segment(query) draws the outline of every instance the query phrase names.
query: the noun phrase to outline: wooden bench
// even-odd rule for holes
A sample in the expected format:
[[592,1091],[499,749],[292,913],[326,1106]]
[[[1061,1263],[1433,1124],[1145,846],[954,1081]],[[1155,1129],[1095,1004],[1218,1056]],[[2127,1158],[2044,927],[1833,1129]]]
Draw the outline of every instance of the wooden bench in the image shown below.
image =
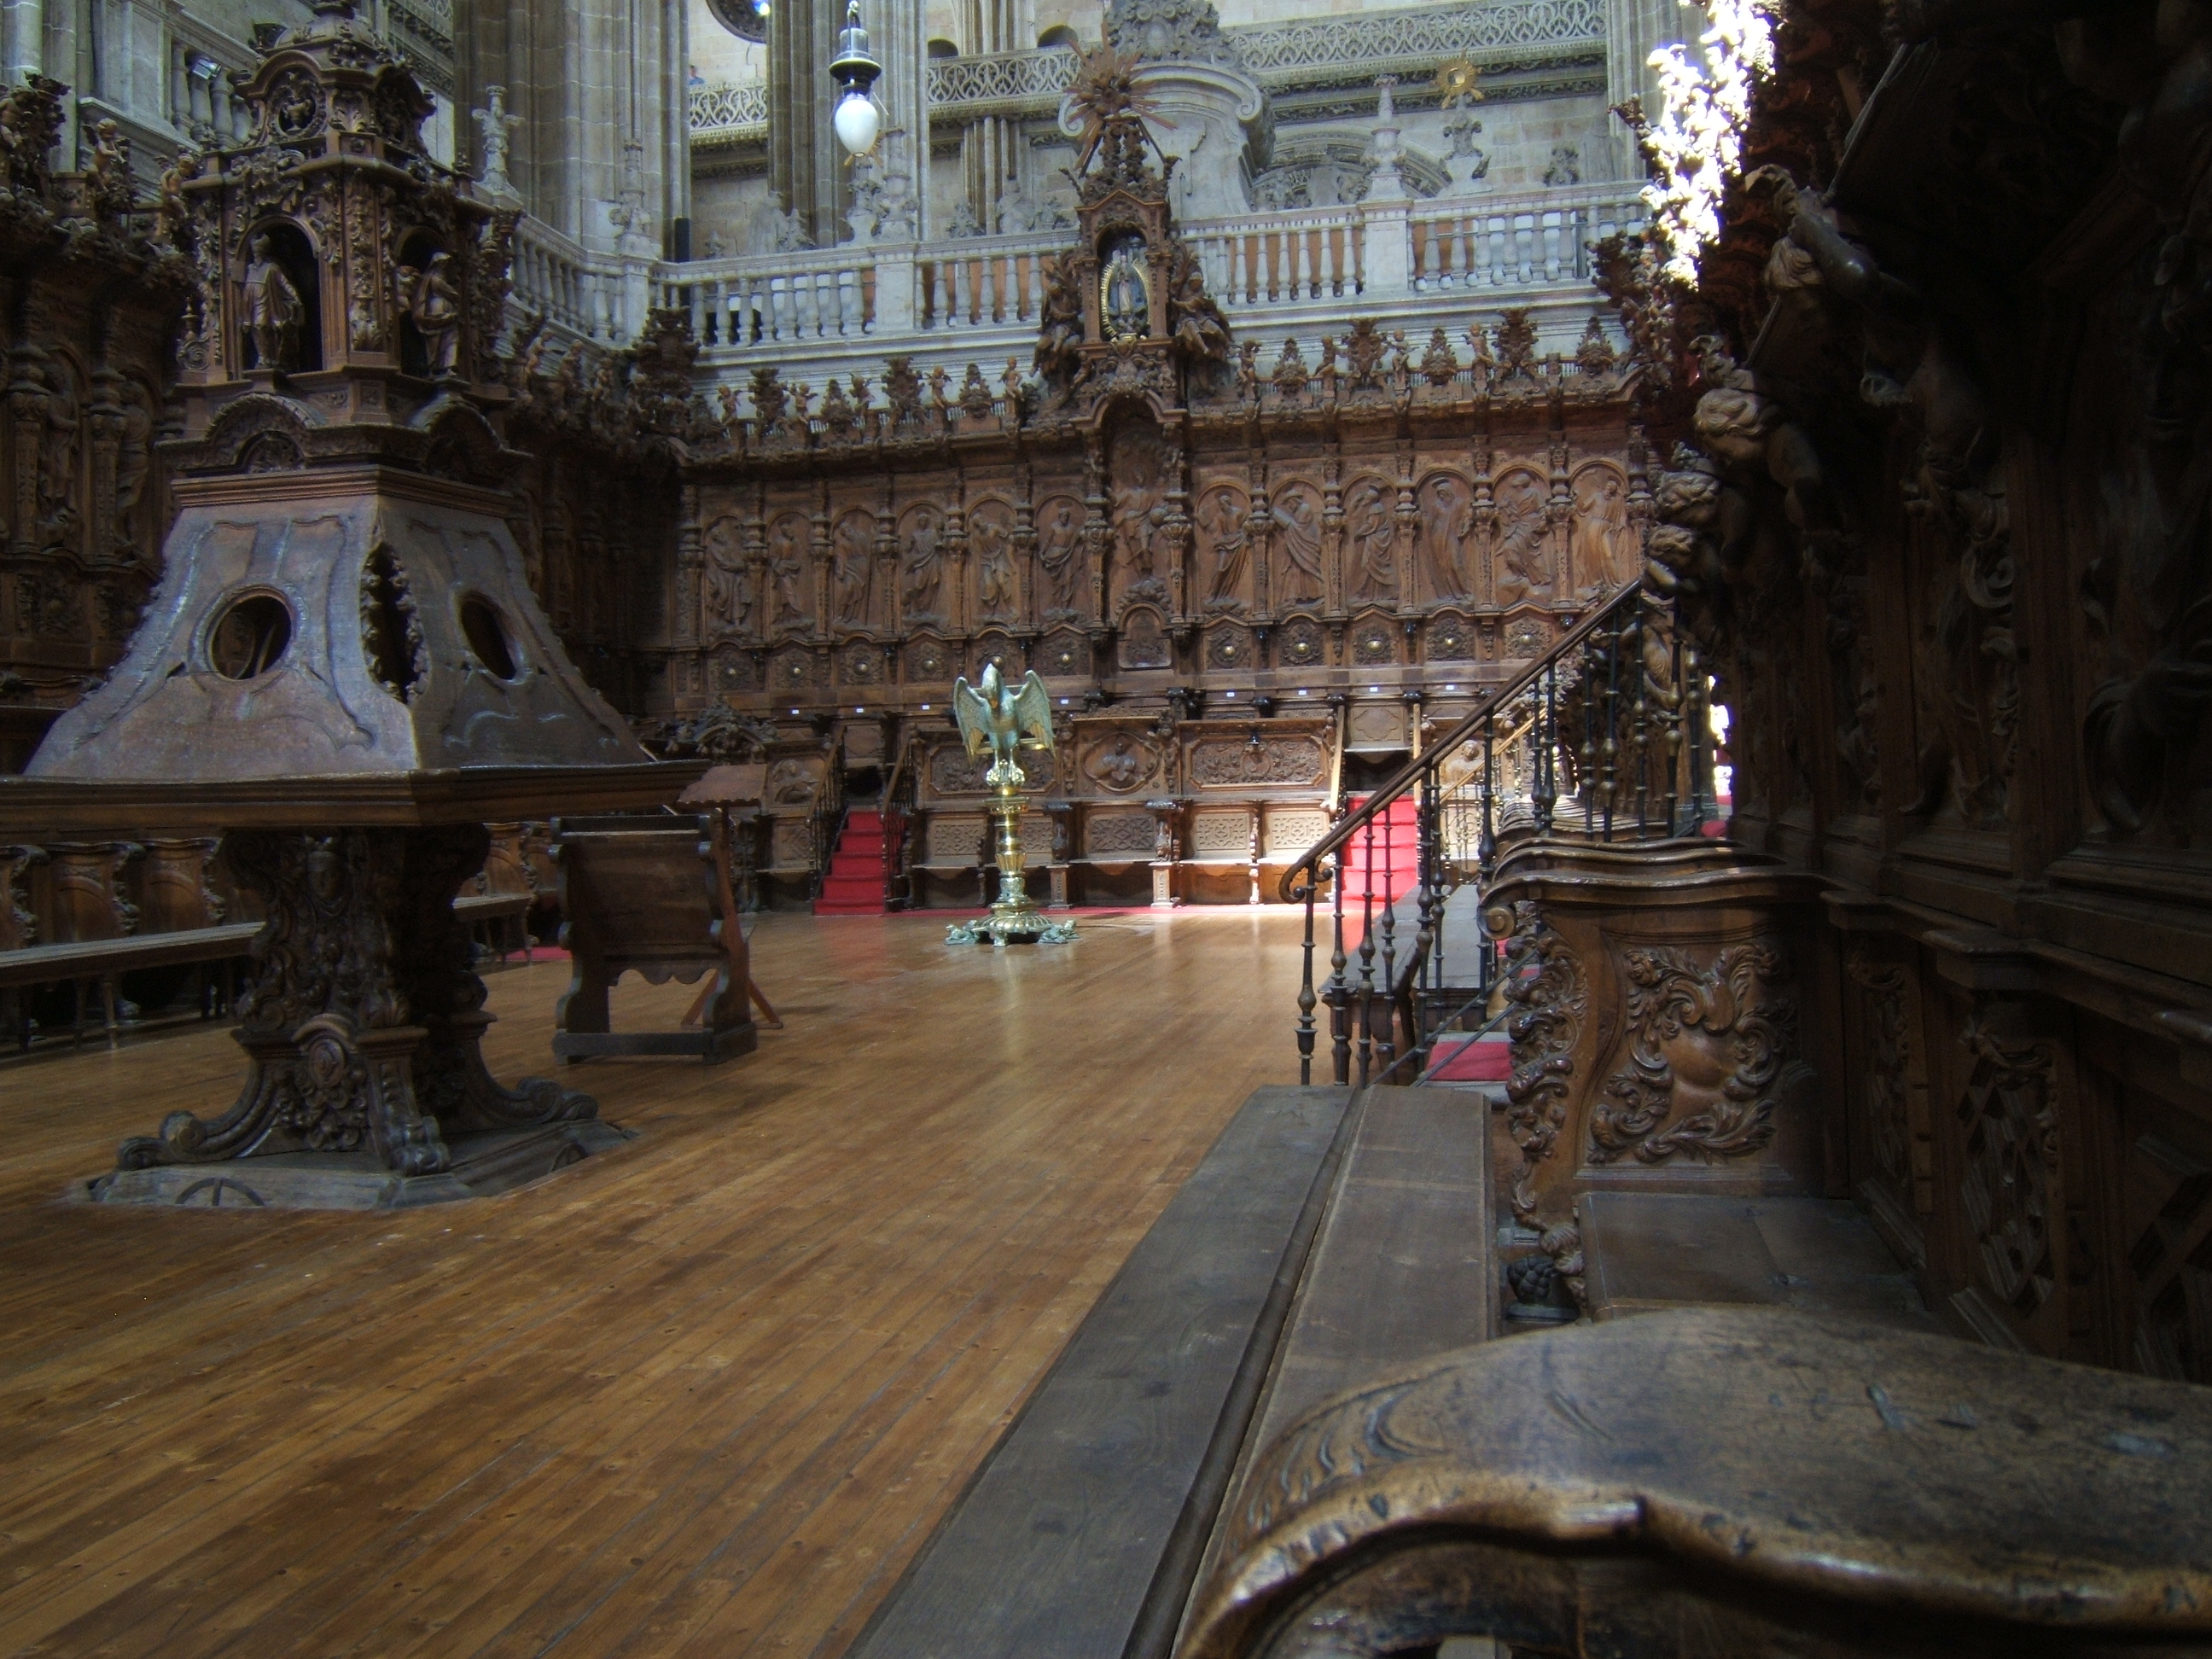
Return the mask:
[[[220,963],[246,957],[261,923],[242,922],[181,931],[36,945],[0,952],[0,989],[19,989],[36,985],[69,983],[77,989],[77,1036],[82,1040],[85,986],[101,987],[108,1034],[112,1036],[117,1028],[115,983],[121,975],[150,969]],[[19,1045],[27,1050],[31,1041],[28,1016],[19,1015]]]
[[[710,1062],[754,1050],[757,1042],[747,947],[736,908],[725,821],[719,811],[696,816],[663,814],[555,820],[554,844],[564,921],[559,938],[574,958],[571,985],[556,1006],[554,1053],[571,1063],[595,1056],[696,1054]],[[693,982],[712,975],[692,1024],[673,1031],[613,1032],[609,1006],[610,988],[627,971],[635,971],[651,983]]]

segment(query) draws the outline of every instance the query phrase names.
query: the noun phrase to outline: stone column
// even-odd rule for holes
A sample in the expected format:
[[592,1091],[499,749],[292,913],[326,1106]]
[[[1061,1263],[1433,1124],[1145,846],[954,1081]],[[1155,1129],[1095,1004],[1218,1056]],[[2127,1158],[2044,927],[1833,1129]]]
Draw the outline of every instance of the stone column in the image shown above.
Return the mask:
[[[1656,121],[1661,110],[1657,79],[1648,62],[1653,52],[1662,46],[1684,40],[1684,20],[1691,15],[1673,0],[1617,0],[1606,7],[1607,84],[1606,96],[1609,107],[1632,97],[1641,100],[1648,118]],[[1611,143],[1607,146],[1614,179],[1640,180],[1645,172],[1632,133],[1625,122],[1610,122]]]

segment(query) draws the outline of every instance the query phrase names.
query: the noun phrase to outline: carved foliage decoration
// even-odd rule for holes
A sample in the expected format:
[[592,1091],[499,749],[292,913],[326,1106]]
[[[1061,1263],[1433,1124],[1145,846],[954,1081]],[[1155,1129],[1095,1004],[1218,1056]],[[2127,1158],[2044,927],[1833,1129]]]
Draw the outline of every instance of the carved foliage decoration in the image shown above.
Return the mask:
[[1114,854],[1125,854],[1134,858],[1152,856],[1156,838],[1155,820],[1147,813],[1103,813],[1088,818],[1085,830],[1085,853],[1093,858]]
[[1851,950],[1845,964],[1849,977],[1862,988],[1865,1051],[1860,1060],[1864,1084],[1860,1096],[1867,1123],[1875,1176],[1909,1212],[1924,1212],[1930,1208],[1924,1140],[1916,1129],[1911,1105],[1914,1054],[1907,1000],[1911,979],[1903,964],[1878,961],[1863,946]]
[[1504,996],[1514,1011],[1506,1023],[1512,1051],[1512,1072],[1506,1088],[1508,1125],[1522,1158],[1508,1195],[1515,1213],[1525,1224],[1536,1220],[1535,1180],[1540,1169],[1554,1153],[1571,1105],[1575,1051],[1588,1010],[1587,984],[1581,965],[1534,902],[1519,901],[1511,908]]
[[1310,785],[1321,780],[1327,761],[1319,744],[1306,738],[1264,738],[1256,744],[1248,741],[1210,740],[1194,744],[1189,759],[1191,779],[1201,786],[1212,787],[1261,785]]
[[1964,1161],[1960,1195],[1980,1280],[2017,1316],[2030,1319],[2050,1300],[2057,1282],[2058,1230],[2062,1224],[2061,1139],[2055,1050],[2049,1042],[2016,1041],[1978,1021],[1969,1023],[1962,1039],[1974,1060],[1957,1107]]
[[1589,1163],[1601,1165],[1626,1158],[1655,1164],[1679,1155],[1698,1160],[1741,1158],[1763,1150],[1775,1137],[1775,1109],[1811,1083],[1811,1070],[1796,1058],[1797,1006],[1781,988],[1791,978],[1785,948],[1775,939],[1727,946],[1706,966],[1680,946],[1638,946],[1623,950],[1619,963],[1631,1040],[1627,1063],[1607,1081],[1590,1115]]

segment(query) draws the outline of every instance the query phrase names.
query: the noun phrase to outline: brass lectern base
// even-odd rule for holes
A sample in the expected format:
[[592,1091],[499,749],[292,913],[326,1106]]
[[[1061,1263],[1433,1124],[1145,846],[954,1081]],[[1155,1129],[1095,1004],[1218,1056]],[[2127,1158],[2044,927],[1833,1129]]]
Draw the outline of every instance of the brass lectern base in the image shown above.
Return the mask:
[[1009,944],[1054,944],[1075,942],[1079,936],[1074,923],[1051,919],[1033,907],[995,908],[972,921],[949,925],[946,939],[948,945],[991,945],[1000,949]]

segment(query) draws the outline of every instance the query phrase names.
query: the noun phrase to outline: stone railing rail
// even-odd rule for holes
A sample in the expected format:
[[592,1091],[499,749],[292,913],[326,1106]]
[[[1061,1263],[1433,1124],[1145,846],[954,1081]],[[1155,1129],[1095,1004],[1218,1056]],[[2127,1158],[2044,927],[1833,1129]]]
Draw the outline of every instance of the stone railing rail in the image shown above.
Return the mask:
[[651,261],[587,251],[558,230],[526,216],[518,226],[512,265],[513,300],[525,312],[542,313],[555,332],[607,345],[622,345],[635,338],[642,325]]
[[[1642,223],[1644,206],[1629,184],[1568,186],[1534,193],[1395,202],[1189,222],[1180,233],[1198,256],[1211,295],[1239,323],[1268,316],[1295,334],[1326,331],[1328,317],[1345,318],[1347,301],[1393,326],[1463,325],[1464,295],[1480,292],[1486,307],[1589,291],[1590,243]],[[705,365],[757,359],[762,348],[782,348],[801,367],[823,345],[840,361],[864,337],[871,357],[908,350],[936,355],[961,337],[979,359],[1028,349],[1038,325],[1048,261],[1071,245],[1073,232],[1060,230],[1010,236],[860,245],[651,266],[653,303],[689,311]],[[592,339],[610,339],[611,308],[628,302],[629,264],[556,252],[561,240],[526,224],[517,255],[517,301]]]
[[[1463,54],[1482,60],[1578,45],[1601,48],[1607,33],[1603,0],[1492,0],[1492,3],[1372,11],[1305,21],[1237,26],[1224,29],[1248,69],[1269,89],[1283,89],[1307,82],[1365,82],[1382,73],[1428,72],[1443,59]],[[1053,112],[1078,70],[1079,54],[1064,47],[931,61],[927,70],[927,95],[933,119],[957,125],[990,115],[1040,115]],[[692,134],[727,137],[765,129],[767,110],[764,84],[723,82],[695,88],[689,101]]]

